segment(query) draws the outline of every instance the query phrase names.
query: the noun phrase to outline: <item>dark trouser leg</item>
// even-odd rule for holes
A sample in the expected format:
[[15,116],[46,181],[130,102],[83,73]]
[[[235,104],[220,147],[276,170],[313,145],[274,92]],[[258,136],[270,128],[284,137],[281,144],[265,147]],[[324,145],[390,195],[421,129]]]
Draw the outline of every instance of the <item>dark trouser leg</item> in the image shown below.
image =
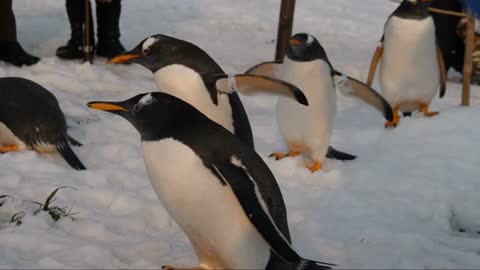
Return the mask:
[[16,24],[15,19],[12,8],[12,0],[1,0],[0,3],[0,42],[12,42],[17,40],[16,33]]
[[97,1],[96,5],[97,17],[97,25],[98,23],[97,32],[98,37],[97,50],[98,55],[110,58],[118,55],[126,51],[119,39],[120,35],[119,23],[121,11],[121,0],[112,0],[110,3],[106,2]]
[[[83,59],[83,28],[85,17],[85,0],[66,0],[66,9],[70,25],[71,31],[71,35],[70,39],[67,44],[58,48],[56,54],[59,57],[65,59]],[[90,39],[94,45],[94,33],[93,20],[90,16]]]
[[14,14],[12,8],[12,0],[0,0],[0,61],[4,61],[17,66],[27,65],[31,65],[37,63],[40,59],[27,53],[23,49],[17,41],[16,28],[16,23]]

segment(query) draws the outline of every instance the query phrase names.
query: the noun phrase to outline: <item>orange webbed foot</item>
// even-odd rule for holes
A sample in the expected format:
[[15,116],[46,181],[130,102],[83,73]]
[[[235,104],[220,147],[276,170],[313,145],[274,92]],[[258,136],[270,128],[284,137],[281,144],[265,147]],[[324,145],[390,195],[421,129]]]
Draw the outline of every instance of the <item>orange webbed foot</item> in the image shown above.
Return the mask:
[[287,157],[295,157],[299,155],[301,153],[299,152],[290,150],[288,153],[274,152],[268,156],[270,157],[274,157],[276,161],[277,160],[280,160]]
[[318,171],[322,169],[322,164],[319,162],[321,161],[315,160],[313,164],[311,166],[307,166],[307,167],[311,172],[312,173],[316,173],[314,172]]
[[391,121],[386,121],[385,124],[385,128],[397,127],[400,121],[400,116],[397,109],[394,108],[393,111],[393,120]]
[[288,156],[288,153],[274,152],[268,156],[270,157],[274,157],[276,161],[277,160],[280,160]]
[[0,146],[0,153],[14,152],[19,151],[19,149],[17,145],[6,145],[4,146]]
[[432,117],[439,114],[439,112],[430,112],[429,109],[429,105],[427,104],[422,104],[419,111],[423,113],[424,113],[425,118],[426,117]]

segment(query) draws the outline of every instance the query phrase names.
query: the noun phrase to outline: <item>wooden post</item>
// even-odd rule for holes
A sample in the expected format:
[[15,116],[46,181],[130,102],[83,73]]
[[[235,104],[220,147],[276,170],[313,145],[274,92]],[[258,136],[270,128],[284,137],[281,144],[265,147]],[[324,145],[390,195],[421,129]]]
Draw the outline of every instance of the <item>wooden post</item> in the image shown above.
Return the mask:
[[461,106],[470,106],[470,92],[471,82],[473,67],[473,57],[475,38],[475,23],[473,15],[470,12],[467,17],[468,19],[466,26],[465,51],[463,73],[463,82],[462,97]]
[[93,47],[91,37],[91,14],[90,0],[85,0],[84,18],[83,31],[84,36],[83,37],[83,45],[84,57],[84,61],[87,61],[91,63],[93,62],[93,57],[92,53],[93,51]]
[[282,61],[288,47],[288,43],[292,33],[293,22],[295,5],[295,0],[282,0],[281,5],[278,28],[276,48],[275,59],[277,61]]

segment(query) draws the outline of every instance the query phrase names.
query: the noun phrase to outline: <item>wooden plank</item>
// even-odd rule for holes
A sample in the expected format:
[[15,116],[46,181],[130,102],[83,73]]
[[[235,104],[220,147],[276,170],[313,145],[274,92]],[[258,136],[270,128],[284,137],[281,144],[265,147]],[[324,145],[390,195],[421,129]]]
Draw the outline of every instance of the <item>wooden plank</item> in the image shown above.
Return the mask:
[[473,57],[475,38],[475,22],[472,14],[469,14],[468,19],[466,26],[465,54],[464,58],[463,77],[463,81],[462,98],[461,102],[462,106],[470,106],[470,94],[471,82],[473,67]]
[[282,0],[281,4],[277,36],[275,59],[277,61],[283,60],[285,54],[288,47],[289,40],[292,35],[292,30],[293,26],[295,5],[295,0]]

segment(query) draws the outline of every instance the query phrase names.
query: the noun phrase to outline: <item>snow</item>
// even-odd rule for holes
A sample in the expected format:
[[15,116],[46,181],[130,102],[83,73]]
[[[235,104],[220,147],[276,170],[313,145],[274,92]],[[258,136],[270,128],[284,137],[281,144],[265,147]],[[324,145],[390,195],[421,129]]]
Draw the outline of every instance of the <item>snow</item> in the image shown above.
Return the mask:
[[[275,124],[275,99],[270,96],[242,97],[252,124],[257,150],[274,173],[281,187],[287,207],[294,248],[304,257],[338,264],[340,268],[478,268],[480,264],[480,197],[478,128],[475,120],[480,113],[479,87],[472,87],[472,107],[460,107],[460,84],[450,82],[445,99],[435,98],[431,106],[441,114],[429,119],[418,116],[402,119],[399,128],[385,131],[381,114],[356,100],[338,94],[338,110],[332,140],[333,146],[360,157],[352,163],[328,160],[323,171],[312,174],[304,167],[304,160],[300,157],[274,161],[267,156],[271,151],[286,150]],[[166,264],[185,266],[196,265],[196,258],[184,234],[167,215],[150,185],[141,154],[139,135],[127,121],[116,116],[89,109],[85,103],[94,100],[123,100],[140,93],[157,90],[151,72],[137,65],[127,66],[106,64],[104,59],[96,59],[94,65],[72,61],[61,61],[54,56],[56,48],[67,41],[69,28],[62,0],[15,0],[14,4],[17,17],[19,39],[26,50],[42,57],[42,61],[34,67],[17,68],[0,62],[0,76],[22,76],[40,83],[56,95],[66,116],[70,134],[85,145],[74,149],[89,170],[79,172],[71,169],[58,155],[41,155],[28,151],[0,155],[0,194],[15,197],[0,199],[5,202],[0,208],[0,268],[158,268]],[[279,0],[254,1],[186,0],[124,1],[121,21],[122,41],[129,50],[147,37],[160,33],[191,41],[210,53],[228,73],[241,72],[255,64],[272,59],[274,53]],[[315,36],[325,48],[334,67],[348,75],[365,81],[369,62],[381,36],[384,22],[397,4],[384,0],[304,0],[297,3],[294,32],[307,32]],[[56,222],[45,212],[33,215],[38,206],[27,201],[44,202],[50,192],[62,185],[78,189],[59,189],[54,205],[71,209],[75,219],[63,218]],[[20,226],[8,222],[17,212],[26,212]],[[450,73],[450,77],[458,81],[458,74]],[[379,88],[378,77],[372,86]]]

